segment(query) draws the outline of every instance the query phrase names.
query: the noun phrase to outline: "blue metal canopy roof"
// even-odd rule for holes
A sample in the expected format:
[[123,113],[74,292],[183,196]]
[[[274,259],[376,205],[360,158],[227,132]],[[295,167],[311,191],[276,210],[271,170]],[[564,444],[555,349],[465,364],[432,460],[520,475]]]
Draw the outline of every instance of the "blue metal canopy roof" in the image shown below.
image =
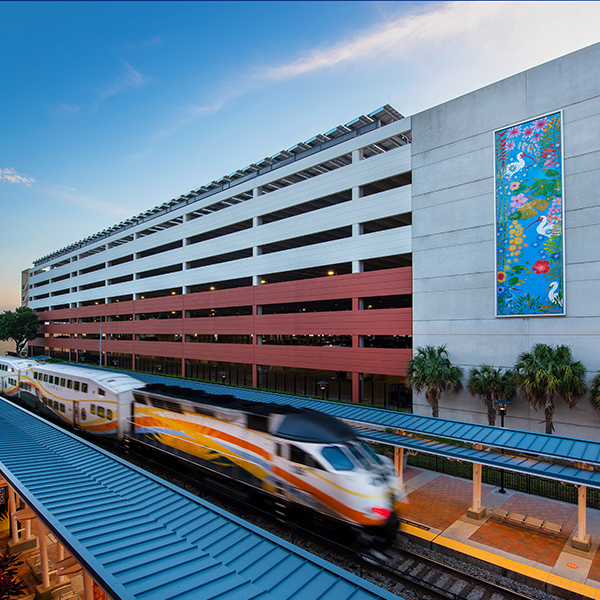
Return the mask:
[[0,401],[0,473],[61,542],[111,596],[120,600],[191,600],[215,598],[237,600],[263,599],[286,600],[296,597],[306,600],[392,600],[398,597],[249,524],[202,500],[67,433],[6,401]]
[[458,446],[366,429],[357,429],[358,433],[361,438],[374,442],[387,444],[421,452],[439,455],[450,459],[480,464],[573,484],[600,488],[600,473],[592,471],[549,463],[525,458],[493,453],[487,451]]

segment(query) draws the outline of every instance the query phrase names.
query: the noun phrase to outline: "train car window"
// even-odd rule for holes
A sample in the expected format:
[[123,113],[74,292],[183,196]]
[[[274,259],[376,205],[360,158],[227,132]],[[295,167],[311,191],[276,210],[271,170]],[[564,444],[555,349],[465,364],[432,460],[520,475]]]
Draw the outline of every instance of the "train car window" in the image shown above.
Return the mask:
[[80,387],[80,382],[78,381],[74,381],[73,383],[73,387],[74,391],[79,391]]
[[105,412],[104,407],[98,406],[97,409],[97,416],[102,418],[105,416]]
[[98,394],[101,396],[105,396],[105,392],[102,388],[98,388]]
[[65,413],[65,406],[62,402],[60,405],[60,412]]
[[48,380],[48,375],[46,374],[44,374],[44,382],[47,382]]
[[68,389],[72,389],[73,385],[73,381],[71,380],[67,380],[67,387]]
[[349,471],[354,469],[354,465],[348,456],[337,446],[329,446],[322,449],[321,453],[326,460],[335,470],[344,471]]
[[48,383],[53,384],[54,380],[53,376],[51,374],[48,379]]
[[107,411],[107,419],[112,420],[113,416],[113,411],[109,409]]
[[37,379],[37,372],[33,372],[33,375],[34,379]]
[[86,412],[86,411],[83,407],[81,411],[81,416],[82,420],[86,420],[87,417]]
[[61,378],[60,381],[60,386],[65,387],[65,380],[66,382],[65,378]]
[[268,417],[261,415],[247,414],[247,425],[248,429],[263,432],[268,432]]
[[81,390],[83,393],[87,393],[88,389],[88,387],[87,383],[82,383]]
[[96,407],[93,403],[90,408],[90,410],[91,414],[95,414]]
[[54,409],[57,410],[58,410],[58,403],[59,405],[58,401],[54,401],[53,406]]

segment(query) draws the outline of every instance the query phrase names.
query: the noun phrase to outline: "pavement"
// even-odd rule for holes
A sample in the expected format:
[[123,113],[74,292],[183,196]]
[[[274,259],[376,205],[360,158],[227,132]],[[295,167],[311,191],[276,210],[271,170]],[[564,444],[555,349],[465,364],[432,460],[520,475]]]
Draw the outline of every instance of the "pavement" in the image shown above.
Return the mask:
[[[574,549],[570,544],[571,538],[577,534],[578,509],[576,505],[509,490],[504,494],[499,493],[499,488],[482,484],[482,505],[488,509],[486,518],[478,520],[467,517],[467,511],[472,505],[472,481],[411,467],[407,467],[404,472],[405,489],[400,502],[400,515],[404,522],[402,530],[435,545],[446,547],[494,565],[498,565],[530,578],[564,588],[581,596],[600,599],[600,510],[588,508],[586,532],[593,538],[589,553]],[[561,526],[561,532],[550,532],[538,526],[519,524],[489,514],[492,507],[529,517],[529,522],[551,522]]]

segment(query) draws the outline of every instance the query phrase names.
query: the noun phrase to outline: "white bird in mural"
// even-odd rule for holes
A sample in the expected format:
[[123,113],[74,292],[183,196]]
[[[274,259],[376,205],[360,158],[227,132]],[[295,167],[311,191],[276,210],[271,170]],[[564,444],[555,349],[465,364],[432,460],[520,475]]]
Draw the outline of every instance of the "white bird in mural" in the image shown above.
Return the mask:
[[543,291],[548,291],[548,297],[551,303],[558,305],[562,308],[563,304],[559,294],[557,291],[558,287],[558,282],[553,281],[548,288]]
[[534,221],[529,225],[527,226],[526,230],[532,225],[538,222],[541,222],[536,229],[538,234],[547,237],[551,237],[553,230],[553,224],[548,222],[547,216],[540,216]]
[[525,164],[524,157],[530,158],[530,159],[535,161],[536,160],[524,152],[520,152],[517,156],[517,161],[512,163],[507,164],[504,170],[504,174],[506,178],[510,179],[511,178],[524,168]]
[[548,296],[550,301],[554,303],[558,297],[559,294],[558,294],[556,290],[558,289],[558,282],[554,281],[550,285],[545,291],[549,291]]

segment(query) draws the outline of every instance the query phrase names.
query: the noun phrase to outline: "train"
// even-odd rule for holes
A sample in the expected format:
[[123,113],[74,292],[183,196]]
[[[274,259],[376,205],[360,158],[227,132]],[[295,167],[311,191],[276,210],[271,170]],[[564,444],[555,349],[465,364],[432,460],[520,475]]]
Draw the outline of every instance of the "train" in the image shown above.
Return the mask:
[[160,384],[146,384],[124,373],[76,366],[65,363],[48,363],[0,356],[1,393],[8,397],[18,397],[39,412],[74,428],[96,435],[113,437],[120,441],[152,448],[215,475],[260,493],[270,499],[273,506],[302,509],[353,528],[361,539],[378,543],[394,538],[399,517],[395,508],[399,491],[393,463],[389,458],[375,453],[368,443],[361,440],[354,429],[336,418],[314,410],[243,400],[228,394],[215,394],[183,387]]

